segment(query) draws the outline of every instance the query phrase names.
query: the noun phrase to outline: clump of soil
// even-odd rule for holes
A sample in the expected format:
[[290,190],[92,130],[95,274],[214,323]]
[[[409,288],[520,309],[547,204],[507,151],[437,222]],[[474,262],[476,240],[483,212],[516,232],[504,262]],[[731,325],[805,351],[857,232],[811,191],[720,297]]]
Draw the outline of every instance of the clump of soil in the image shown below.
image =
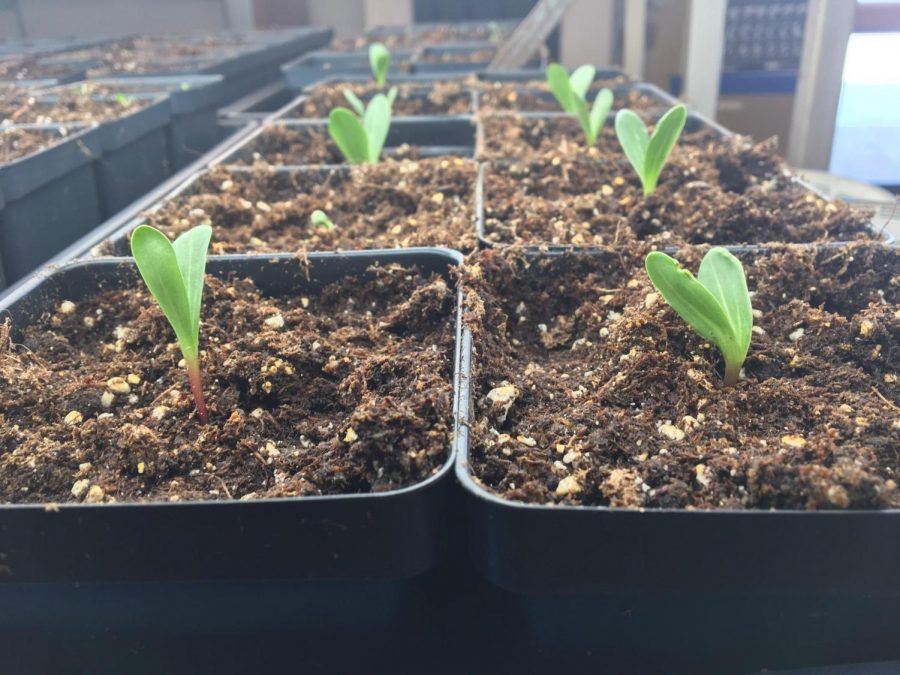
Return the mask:
[[645,198],[639,178],[624,155],[612,130],[607,128],[595,148],[560,157],[520,162],[494,162],[485,168],[484,235],[488,241],[501,244],[552,245],[600,245],[644,240],[662,245],[690,243],[736,244],[775,241],[794,243],[876,237],[870,228],[870,214],[837,201],[822,199],[792,181],[771,142],[754,144],[743,138],[716,142],[703,133],[685,136],[674,149],[662,173],[655,193]]
[[319,295],[264,296],[251,280],[207,280],[200,332],[205,395],[210,411],[210,425],[199,424],[171,328],[144,288],[103,292],[82,301],[60,304],[10,342],[8,321],[0,329],[0,502],[88,502],[231,499],[380,492],[414,484],[434,474],[445,463],[452,433],[453,379],[456,294],[441,277],[400,266],[376,267],[374,281],[351,278],[327,286]]
[[[459,82],[436,82],[433,86],[425,87],[419,85],[405,84],[397,85],[398,93],[392,108],[393,117],[423,115],[468,114],[472,112],[472,93]],[[350,107],[343,91],[349,89],[366,104],[375,94],[386,92],[389,87],[381,87],[373,83],[335,83],[337,84],[316,87],[301,103],[287,113],[286,118],[326,118],[332,109],[339,107]]]
[[69,133],[67,129],[36,129],[0,126],[0,163],[5,163],[32,154],[66,139]]
[[[494,112],[560,112],[561,108],[546,83],[496,83],[479,94],[479,111],[487,113]],[[650,96],[637,90],[632,89],[616,93],[613,100],[612,111],[624,108],[631,109],[646,119],[656,118],[667,110],[669,106]],[[589,105],[592,105],[599,90],[604,87],[612,89],[621,85],[626,78],[622,77],[607,83],[592,86],[587,97]]]
[[120,118],[138,111],[154,101],[127,96],[118,100],[114,98],[95,98],[90,86],[79,86],[62,89],[50,96],[41,96],[31,92],[22,92],[18,95],[5,97],[0,104],[0,120],[5,124],[52,124],[76,122],[88,125]]
[[[174,238],[197,224],[210,223],[213,227],[212,251],[222,253],[368,249],[420,246],[443,246],[469,252],[477,247],[474,229],[476,166],[473,161],[456,158],[438,158],[415,161],[404,160],[330,170],[272,171],[261,169],[235,172],[220,166],[203,175],[191,189],[168,202],[162,209],[147,214],[146,221]],[[325,210],[336,226],[332,229],[310,225],[310,214],[317,209]]]
[[[467,320],[475,339],[472,427],[472,471],[478,482],[507,499],[545,504],[566,503],[636,508],[739,509],[876,509],[899,506],[900,386],[896,369],[900,356],[900,251],[882,245],[854,245],[841,248],[778,247],[772,254],[742,254],[755,309],[754,333],[743,377],[734,388],[722,387],[722,360],[716,349],[693,332],[660,298],[643,270],[644,249],[607,250],[594,255],[526,257],[513,251],[485,251],[469,258],[462,272],[467,289]],[[686,247],[676,257],[694,272],[705,249]]]
[[[345,160],[339,149],[331,139],[324,125],[314,126],[301,125],[295,126],[276,122],[267,126],[255,139],[237,152],[229,161],[237,165],[262,165],[344,164]],[[412,146],[404,145],[397,148],[390,148],[391,155],[396,158],[405,158],[409,159],[418,157],[418,148]]]

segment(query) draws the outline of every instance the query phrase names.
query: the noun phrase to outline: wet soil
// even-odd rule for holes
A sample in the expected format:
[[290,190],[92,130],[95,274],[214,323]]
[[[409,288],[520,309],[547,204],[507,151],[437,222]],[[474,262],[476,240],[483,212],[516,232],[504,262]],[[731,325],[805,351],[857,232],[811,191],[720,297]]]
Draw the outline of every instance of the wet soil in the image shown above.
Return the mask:
[[[694,333],[658,296],[642,268],[645,250],[636,247],[589,256],[545,256],[535,261],[513,251],[484,251],[468,259],[462,276],[468,288],[466,321],[473,330],[475,351],[472,432],[472,471],[478,482],[507,499],[542,504],[566,503],[633,508],[741,509],[875,509],[899,507],[900,435],[900,251],[886,246],[858,244],[843,248],[780,247],[772,255],[742,254],[755,312],[753,340],[740,382],[732,388],[722,387],[722,360],[716,349]],[[687,247],[675,256],[694,272],[705,250]]]
[[[397,117],[404,116],[427,115],[471,114],[472,110],[472,93],[459,82],[440,82],[432,86],[426,86],[406,84],[397,85],[398,93],[392,108],[392,116]],[[348,88],[366,104],[375,94],[386,92],[389,87],[384,88],[374,84],[337,83],[332,85],[316,87],[303,102],[284,115],[289,118],[327,118],[331,110],[337,107],[350,107],[344,93]]]
[[[443,246],[469,252],[477,246],[474,228],[476,167],[474,161],[455,158],[436,158],[423,160],[389,160],[376,164],[330,170],[272,171],[265,169],[234,171],[219,166],[200,178],[189,190],[167,203],[161,210],[146,214],[146,222],[174,237],[196,225],[209,222],[214,227],[211,247],[214,253],[283,252],[385,248],[421,246]],[[332,229],[310,225],[310,214],[317,209],[324,210],[336,226]]]
[[0,328],[0,502],[76,502],[215,500],[380,492],[414,484],[434,474],[445,463],[451,438],[456,294],[440,276],[422,276],[415,268],[381,267],[371,282],[353,278],[327,286],[320,295],[265,298],[250,280],[207,280],[200,332],[205,396],[211,414],[208,426],[199,424],[172,329],[145,290],[106,291],[71,305],[60,304],[10,342],[8,322]]

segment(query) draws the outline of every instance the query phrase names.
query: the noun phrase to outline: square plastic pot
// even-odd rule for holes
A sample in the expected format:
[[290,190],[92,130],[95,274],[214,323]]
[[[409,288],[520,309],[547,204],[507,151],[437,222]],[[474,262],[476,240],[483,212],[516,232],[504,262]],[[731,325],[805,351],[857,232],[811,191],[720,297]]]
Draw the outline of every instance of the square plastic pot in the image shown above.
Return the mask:
[[[38,504],[0,504],[0,526],[4,568],[0,589],[8,583],[276,579],[406,579],[427,571],[441,558],[441,518],[454,457],[450,447],[443,470],[419,484],[391,492],[247,501],[127,503],[105,505],[61,504],[57,511]],[[292,254],[211,257],[208,273],[222,277],[234,275],[251,277],[265,294],[314,293],[325,284],[348,276],[371,278],[371,265],[408,264],[449,278],[449,268],[460,263],[462,255],[442,248],[410,250],[309,254],[308,279],[305,263]],[[77,300],[97,291],[128,287],[141,283],[131,260],[118,259],[67,264],[20,287],[2,301],[0,311],[11,318],[14,332],[58,304],[61,298]]]
[[171,113],[170,124],[165,128],[169,152],[169,165],[174,172],[191,163],[223,139],[225,131],[216,124],[218,111],[227,101],[227,92],[222,75],[185,75],[176,77],[160,76],[113,78],[94,78],[98,84],[119,89],[125,93],[147,93],[159,92],[168,94]]
[[[455,473],[466,499],[468,548],[477,571],[496,588],[492,595],[519,628],[511,645],[498,645],[495,649],[514,649],[514,644],[528,644],[535,663],[563,659],[580,668],[609,668],[611,672],[678,672],[693,673],[754,672],[764,667],[782,667],[900,657],[896,628],[900,608],[900,511],[808,511],[638,509],[511,502],[487,490],[470,472],[468,429],[473,421],[470,345],[463,343],[460,384],[460,435]],[[619,265],[615,250],[573,253],[529,253],[532,259],[556,260],[556,266],[587,256],[595,257],[597,269]],[[766,252],[756,247],[731,249],[746,259]],[[546,275],[548,288],[554,284],[552,267],[536,273]]]
[[126,116],[101,124],[98,129],[102,152],[97,162],[97,177],[101,198],[101,216],[108,218],[163,181],[172,173],[166,129],[170,126],[172,112],[167,96],[154,96],[157,100]]
[[[100,195],[94,163],[101,157],[102,145],[98,129],[79,129],[67,126],[70,132],[66,138],[42,150],[0,165],[0,190],[5,205],[0,213],[0,257],[8,285],[21,279],[67,246],[86,234],[101,221]],[[24,127],[45,131],[52,138],[59,138],[60,125],[20,125]]]
[[[467,42],[424,46],[416,54],[413,61],[412,69],[414,73],[437,75],[473,73],[486,70],[490,64],[490,60],[456,61],[451,60],[443,61],[441,57],[465,56],[488,50],[495,54],[498,46],[493,43],[486,42]],[[546,66],[544,60],[538,56],[533,56],[523,66],[523,70],[540,69]]]
[[[451,443],[442,470],[416,485],[380,493],[288,498],[251,501],[123,503],[102,505],[62,504],[49,510],[43,505],[0,504],[0,609],[0,635],[78,635],[82,626],[86,643],[100,635],[124,630],[142,636],[216,635],[292,629],[291,645],[305,644],[300,659],[335,658],[350,635],[373,647],[392,636],[413,634],[428,622],[435,593],[444,592],[432,579],[448,552],[452,521],[451,495],[454,448]],[[264,293],[275,296],[317,292],[323,285],[346,277],[373,278],[372,265],[416,265],[426,273],[438,273],[452,283],[450,268],[461,263],[461,254],[444,249],[308,254],[308,265],[292,254],[209,258],[209,275],[251,277]],[[61,300],[141,283],[131,260],[112,259],[68,264],[20,288],[0,303],[0,311],[11,317],[14,329],[26,325]],[[457,341],[453,357],[458,371],[462,327],[457,313]]]

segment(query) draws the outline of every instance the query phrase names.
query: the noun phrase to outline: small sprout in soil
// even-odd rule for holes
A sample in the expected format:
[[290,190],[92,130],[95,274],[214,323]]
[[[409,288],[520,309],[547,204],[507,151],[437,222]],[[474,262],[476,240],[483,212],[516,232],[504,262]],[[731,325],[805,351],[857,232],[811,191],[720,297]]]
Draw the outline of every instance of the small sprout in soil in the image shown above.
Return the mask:
[[335,224],[323,210],[315,209],[310,216],[310,222],[313,227],[323,227],[327,229],[335,229]]
[[644,196],[652,194],[655,190],[661,171],[681,133],[686,119],[686,108],[680,104],[673,107],[665,113],[656,125],[652,136],[648,134],[647,128],[637,114],[627,109],[620,110],[616,115],[615,127],[618,138],[625,154],[642,182]]
[[588,109],[587,93],[595,75],[595,68],[587,64],[576,69],[570,76],[561,65],[555,63],[548,66],[546,75],[550,89],[564,111],[573,115],[578,119],[589,145],[594,145],[606,121],[613,103],[613,93],[606,88],[600,90],[597,94],[592,107]]
[[659,251],[648,253],[645,263],[647,272],[653,284],[669,304],[698,334],[716,345],[723,354],[726,366],[724,381],[726,386],[734,385],[737,381],[750,345],[753,319],[751,303],[743,268],[739,260],[724,248],[716,247],[707,252],[700,264],[697,279],[671,257]]
[[391,54],[385,45],[379,42],[370,45],[368,54],[371,70],[377,84],[383,87],[386,83],[387,77],[391,62]]
[[208,414],[204,399],[199,362],[199,324],[207,253],[212,231],[210,225],[200,225],[184,233],[173,243],[160,231],[147,225],[141,225],[133,231],[131,242],[132,252],[139,271],[147,286],[173,328],[186,363],[191,388],[200,420],[204,424],[208,423]]
[[131,107],[135,102],[137,98],[121,93],[117,93],[114,97],[116,101],[121,107],[126,108]]
[[344,92],[345,96],[359,114],[355,114],[347,108],[339,107],[332,110],[329,115],[328,132],[348,162],[356,164],[368,162],[375,163],[379,160],[391,123],[391,109],[397,94],[397,88],[393,86],[387,95],[380,93],[375,95],[366,107],[349,89]]

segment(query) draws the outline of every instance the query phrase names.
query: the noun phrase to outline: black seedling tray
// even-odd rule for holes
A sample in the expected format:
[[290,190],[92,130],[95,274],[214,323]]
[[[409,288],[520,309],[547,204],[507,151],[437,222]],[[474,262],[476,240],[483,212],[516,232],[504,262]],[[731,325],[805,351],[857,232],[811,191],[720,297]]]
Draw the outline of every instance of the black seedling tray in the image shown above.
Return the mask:
[[[481,72],[477,74],[478,78],[486,81],[511,82],[546,81],[546,70],[543,68],[526,69],[491,72]],[[632,80],[621,68],[614,66],[609,67],[600,67],[595,70],[595,81],[601,81],[619,78],[623,78],[627,81]]]
[[287,89],[282,81],[278,81],[255,91],[222,108],[219,112],[219,121],[226,124],[244,124],[248,122],[259,121],[268,117],[282,108],[296,98],[296,93]]
[[[333,52],[324,50],[310,53],[284,64],[281,68],[286,86],[290,91],[299,92],[309,85],[330,76],[371,75],[371,68],[367,50],[355,52]],[[392,60],[388,80],[392,80],[394,76],[410,72],[413,55],[412,50],[397,50],[392,53]]]
[[[498,589],[497,595],[522,626],[517,643],[532,645],[532,652],[568,657],[582,669],[611,668],[610,672],[722,673],[815,664],[900,657],[900,641],[896,641],[900,602],[900,511],[701,511],[528,504],[506,500],[487,490],[470,474],[468,428],[474,421],[471,382],[472,364],[464,358],[473,350],[464,344],[460,383],[460,440],[457,450],[456,476],[465,494],[470,555],[477,570]],[[575,253],[528,254],[553,258],[561,265],[590,254],[599,269],[620,265],[615,249]],[[766,253],[752,246],[731,249],[744,259]]]
[[[45,149],[0,165],[0,190],[3,196],[4,207],[0,214],[0,260],[5,271],[6,282],[11,284],[22,278],[70,244],[83,236],[100,222],[100,194],[94,165],[101,155],[102,144],[98,128],[80,130],[77,125],[18,125],[24,128],[44,130],[59,141]],[[65,139],[59,135],[61,127],[70,130]]]
[[[475,127],[471,116],[460,115],[458,116],[428,116],[397,118],[392,122],[385,146],[385,152],[389,153],[405,143],[416,147],[420,156],[457,155],[469,157],[473,156],[475,141]],[[238,162],[251,164],[257,159],[267,160],[265,156],[260,154],[260,137],[277,125],[299,130],[306,129],[320,131],[327,136],[327,120],[276,119],[266,123],[223,158],[221,163]],[[306,158],[299,157],[286,163],[294,165],[311,164]]]

